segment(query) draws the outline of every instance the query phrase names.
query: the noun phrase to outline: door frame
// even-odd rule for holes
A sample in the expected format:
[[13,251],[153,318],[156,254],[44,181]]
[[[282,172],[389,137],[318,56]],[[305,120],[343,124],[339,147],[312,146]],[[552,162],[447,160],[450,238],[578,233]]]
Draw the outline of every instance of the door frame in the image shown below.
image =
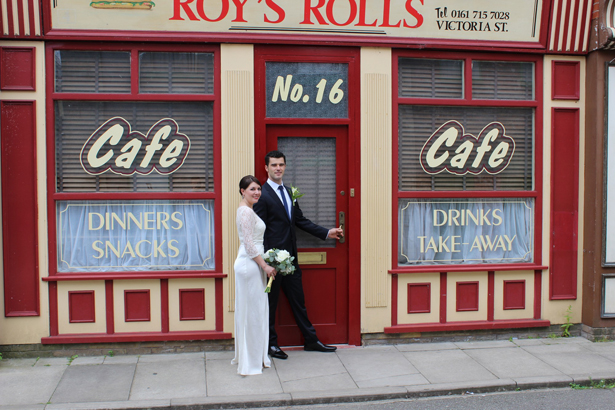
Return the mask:
[[[255,94],[254,110],[255,114],[255,174],[263,183],[267,180],[264,165],[264,158],[267,152],[267,125],[346,125],[348,129],[348,176],[349,190],[354,188],[354,197],[349,197],[347,221],[347,226],[351,227],[351,233],[346,236],[349,254],[348,261],[348,345],[361,345],[361,196],[360,177],[361,173],[360,150],[360,49],[348,47],[322,47],[276,46],[256,45],[254,50]],[[348,64],[348,118],[340,119],[304,118],[266,118],[265,63],[269,61],[340,63]]]

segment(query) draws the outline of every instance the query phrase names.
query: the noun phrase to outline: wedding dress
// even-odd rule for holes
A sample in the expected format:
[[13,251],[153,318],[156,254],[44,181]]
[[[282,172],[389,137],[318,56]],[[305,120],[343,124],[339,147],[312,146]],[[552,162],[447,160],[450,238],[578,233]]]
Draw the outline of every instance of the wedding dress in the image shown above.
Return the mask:
[[264,233],[266,228],[265,224],[252,209],[246,206],[240,206],[237,210],[237,217],[236,221],[240,243],[238,254],[234,265],[235,277],[235,356],[231,364],[238,364],[237,374],[246,375],[262,374],[262,367],[270,367],[271,363],[268,356],[269,328],[269,317],[268,298],[265,292],[267,278],[253,258],[264,253],[263,242]]

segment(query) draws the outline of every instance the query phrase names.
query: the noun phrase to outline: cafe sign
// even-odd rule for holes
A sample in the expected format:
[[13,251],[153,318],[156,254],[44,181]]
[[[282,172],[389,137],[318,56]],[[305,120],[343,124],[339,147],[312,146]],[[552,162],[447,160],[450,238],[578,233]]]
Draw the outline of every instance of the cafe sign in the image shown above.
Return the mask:
[[100,126],[88,139],[81,149],[80,161],[85,172],[91,175],[99,175],[109,171],[116,174],[129,176],[135,174],[147,175],[155,171],[163,175],[171,174],[179,169],[183,164],[188,154],[190,147],[190,140],[187,135],[180,133],[178,124],[175,120],[168,118],[161,119],[153,125],[146,134],[132,130],[131,125],[122,117],[113,117]]

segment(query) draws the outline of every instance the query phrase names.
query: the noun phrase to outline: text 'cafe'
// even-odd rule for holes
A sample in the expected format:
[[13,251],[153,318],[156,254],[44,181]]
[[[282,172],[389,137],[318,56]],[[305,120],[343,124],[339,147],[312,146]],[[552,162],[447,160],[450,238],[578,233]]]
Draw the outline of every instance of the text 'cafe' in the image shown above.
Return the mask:
[[[298,231],[298,244],[308,315],[323,343],[357,345],[388,340],[442,337],[546,334],[566,320],[567,308],[574,323],[581,323],[582,295],[585,80],[590,28],[590,4],[576,4],[574,23],[561,10],[570,10],[569,0],[519,0],[515,2],[432,0],[245,0],[93,1],[69,0],[2,2],[0,60],[3,268],[0,345],[70,345],[147,342],[233,345],[235,294],[233,265],[239,245],[235,220],[239,179],[249,173],[266,182],[264,155],[274,149],[286,153],[285,185],[300,188],[303,214],[321,226],[344,228],[344,239],[323,241]],[[277,309],[280,346],[304,344],[285,298]]]

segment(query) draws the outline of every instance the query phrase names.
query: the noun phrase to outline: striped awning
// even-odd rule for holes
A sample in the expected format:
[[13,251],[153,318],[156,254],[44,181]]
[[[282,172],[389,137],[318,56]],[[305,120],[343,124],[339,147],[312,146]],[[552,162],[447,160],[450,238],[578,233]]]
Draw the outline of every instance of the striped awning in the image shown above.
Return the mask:
[[[552,16],[549,37],[548,48],[550,52],[569,53],[586,53],[588,50],[588,46],[592,8],[592,0],[554,0],[552,8]],[[615,0],[608,0],[612,4]]]
[[41,20],[40,1],[36,0],[0,0],[0,37],[22,37],[29,38],[41,36]]

